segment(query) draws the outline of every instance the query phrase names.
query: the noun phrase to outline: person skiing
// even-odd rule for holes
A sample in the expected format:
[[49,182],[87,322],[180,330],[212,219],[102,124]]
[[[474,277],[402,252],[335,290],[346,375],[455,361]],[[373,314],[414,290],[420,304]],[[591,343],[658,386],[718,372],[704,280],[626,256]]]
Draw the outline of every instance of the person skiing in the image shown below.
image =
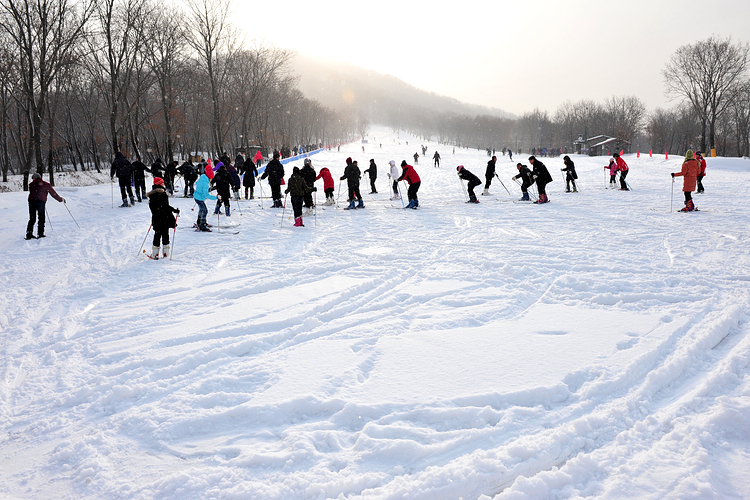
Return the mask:
[[704,189],[702,181],[706,174],[706,161],[702,155],[701,151],[695,151],[695,158],[700,164],[700,172],[697,178],[697,193],[703,193]]
[[41,238],[45,237],[44,231],[45,229],[45,219],[47,195],[51,195],[57,202],[65,203],[65,199],[59,196],[51,185],[42,179],[40,173],[34,173],[32,176],[32,181],[29,185],[28,205],[29,213],[29,220],[27,224],[26,240],[34,239],[33,228],[38,218],[37,234],[36,238]]
[[512,150],[508,149],[508,154],[510,161],[512,161],[512,157],[513,153]]
[[[131,186],[133,169],[131,164],[122,153],[118,151],[115,155],[115,159],[111,166],[110,177],[113,183],[114,176],[117,175],[123,203],[120,207],[126,207],[134,205],[135,202]],[[130,205],[128,205],[127,195],[130,200]]]
[[440,157],[441,159],[439,152],[436,150],[433,156],[434,166],[434,168],[439,168],[440,164]]
[[145,198],[146,191],[145,186],[145,171],[150,173],[150,169],[140,160],[140,157],[136,157],[136,160],[131,164],[132,168],[133,181],[135,192],[138,202],[142,202],[142,199]]
[[614,153],[613,156],[617,164],[617,168],[620,173],[620,190],[628,191],[629,189],[625,180],[626,177],[629,171],[629,168],[625,161],[620,157],[619,153]]
[[305,197],[317,190],[317,188],[309,186],[298,167],[294,167],[292,174],[289,179],[287,185],[286,193],[291,195],[291,199],[295,220],[294,227],[304,227],[302,216],[302,208]]
[[334,181],[329,169],[327,167],[323,167],[318,174],[315,180],[323,179],[324,183],[324,192],[326,197],[326,201],[323,205],[330,206],[335,205],[334,194]]
[[419,154],[415,152],[415,154],[413,156],[415,163],[415,164],[419,164],[418,163]]
[[610,158],[609,165],[604,167],[604,170],[609,169],[610,178],[609,185],[610,189],[614,189],[616,185],[616,181],[617,165],[615,158]]
[[194,190],[195,192],[194,184],[197,179],[197,173],[195,168],[192,162],[188,158],[178,169],[178,171],[182,176],[184,180],[184,191],[183,198],[189,198],[194,196]]
[[481,185],[480,179],[475,175],[466,169],[462,164],[457,167],[458,176],[459,178],[468,182],[467,189],[469,197],[468,203],[479,203],[474,192],[474,187]]
[[158,260],[160,256],[160,246],[163,246],[162,257],[166,259],[169,255],[170,249],[169,229],[176,227],[176,220],[173,214],[175,213],[179,215],[179,209],[170,206],[163,179],[155,177],[152,190],[145,194],[149,199],[149,205],[152,215],[152,227],[154,231],[154,236],[151,256],[154,260]]
[[244,174],[245,168],[245,158],[243,154],[242,153],[238,153],[235,159],[234,166],[237,171],[238,175],[242,176]]
[[536,182],[538,194],[538,199],[535,203],[541,204],[550,202],[546,193],[545,186],[553,180],[548,170],[544,164],[533,156],[529,156],[529,161],[533,168],[532,173],[532,177]]
[[239,192],[241,187],[241,180],[236,168],[232,165],[227,166],[227,170],[230,175],[232,181],[231,183],[231,187],[234,194],[234,199],[239,202],[240,196]]
[[389,163],[390,167],[390,171],[388,175],[389,178],[392,179],[392,185],[393,195],[389,200],[395,200],[400,199],[400,195],[398,187],[398,179],[401,173],[394,160],[390,160]]
[[522,198],[517,201],[530,201],[528,192],[528,188],[533,184],[533,180],[532,173],[529,168],[524,165],[520,163],[517,163],[517,167],[519,174],[513,177],[514,181],[521,177],[522,181],[521,186],[522,194]]
[[217,165],[218,169],[215,174],[214,178],[211,181],[211,185],[215,187],[218,196],[214,214],[219,214],[220,212],[222,203],[224,204],[226,216],[230,216],[230,191],[232,184],[232,178],[223,162],[218,162]]
[[217,200],[216,196],[210,194],[210,182],[214,177],[214,171],[210,166],[206,165],[202,174],[196,183],[195,190],[193,197],[195,202],[199,208],[198,218],[196,224],[197,230],[204,231],[210,231],[206,219],[208,211],[205,201],[209,199],[212,200]]
[[219,158],[219,162],[223,163],[227,168],[231,165],[231,160],[226,151],[224,151]]
[[679,212],[687,212],[696,210],[692,197],[691,192],[695,190],[698,176],[700,175],[700,162],[696,159],[692,150],[687,150],[685,160],[682,165],[680,172],[675,173],[671,173],[672,178],[682,176],[683,178],[683,190],[685,201],[685,206]]
[[260,168],[262,166],[263,156],[262,152],[259,149],[254,156],[254,159],[256,168]]
[[164,180],[165,174],[165,168],[160,157],[157,157],[153,164],[152,162],[150,172],[154,178],[158,177]]
[[[360,191],[360,185],[361,173],[357,161],[347,157],[347,165],[340,180],[347,180],[349,197],[348,198],[349,204],[345,209],[365,208]],[[359,202],[355,207],[355,200]]]
[[[255,164],[252,159],[247,159],[244,163],[243,185],[245,188],[245,199],[254,199],[254,189],[256,182],[256,177],[258,176],[258,172]],[[249,192],[249,198],[248,195],[248,190]]]
[[279,160],[280,154],[278,151],[274,151],[272,160],[268,163],[264,172],[261,177],[261,180],[267,178],[270,186],[273,202],[272,208],[282,208],[283,204],[281,200],[281,183],[285,175],[283,166]]
[[563,161],[566,167],[560,170],[566,173],[566,192],[571,192],[570,186],[571,182],[573,187],[572,192],[577,192],[577,189],[575,181],[578,177],[575,170],[575,166],[573,162],[568,155],[564,155]]
[[409,186],[407,194],[409,203],[405,208],[409,208],[416,209],[419,205],[417,193],[421,184],[421,180],[413,166],[407,164],[405,160],[401,161],[402,173],[397,182],[404,180],[408,182]]
[[[303,167],[300,171],[300,174],[308,186],[314,187],[315,181],[317,175],[312,165],[312,162],[310,158],[304,158]],[[311,215],[313,212],[313,199],[312,190],[304,192],[304,205],[306,209],[305,215]]]
[[486,170],[485,175],[485,186],[482,195],[492,195],[489,191],[490,186],[494,176],[495,176],[497,158],[493,155],[489,161],[488,161]]
[[370,180],[371,190],[370,194],[378,194],[375,186],[375,182],[377,178],[377,166],[375,163],[374,159],[370,159],[370,163],[368,168],[362,173],[368,174]]
[[174,195],[174,180],[177,174],[178,174],[177,161],[171,161],[165,168],[165,172],[166,176],[163,178],[166,184],[166,189],[170,196]]

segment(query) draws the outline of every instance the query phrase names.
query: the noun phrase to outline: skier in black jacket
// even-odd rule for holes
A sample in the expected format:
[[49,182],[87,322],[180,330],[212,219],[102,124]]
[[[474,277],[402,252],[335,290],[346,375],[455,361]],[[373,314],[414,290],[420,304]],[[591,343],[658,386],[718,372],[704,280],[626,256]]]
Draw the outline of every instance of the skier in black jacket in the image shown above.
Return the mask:
[[517,168],[520,173],[512,178],[515,180],[521,177],[522,181],[521,188],[523,195],[519,201],[530,201],[528,192],[528,188],[533,184],[532,172],[524,165],[520,163],[517,163]]
[[573,187],[572,192],[577,192],[577,189],[575,181],[578,177],[576,173],[574,163],[567,154],[562,158],[566,167],[560,170],[566,173],[566,192],[571,192],[570,186],[571,182]]
[[194,193],[194,184],[197,179],[197,173],[195,168],[191,161],[187,160],[178,168],[178,172],[183,176],[185,186],[184,189],[184,198],[193,197]]
[[[311,159],[305,158],[303,168],[300,170],[300,174],[309,187],[314,188],[317,174],[314,168],[313,169]],[[313,210],[313,201],[312,190],[304,193],[304,205],[306,209],[306,215],[310,215]]]
[[164,178],[166,186],[166,188],[170,195],[174,195],[174,186],[175,188],[174,180],[178,172],[178,161],[171,161],[165,168],[165,173],[166,177]]
[[179,214],[179,209],[170,206],[168,197],[164,185],[164,180],[158,177],[154,179],[153,189],[146,194],[149,199],[149,207],[152,213],[152,225],[154,232],[154,237],[151,257],[154,259],[159,259],[159,248],[163,243],[163,252],[162,256],[165,258],[169,256],[169,229],[176,227],[176,220],[173,213]]
[[145,164],[141,162],[138,156],[136,160],[132,163],[133,173],[133,183],[135,188],[135,192],[138,202],[142,202],[142,198],[145,198],[146,193],[145,188],[145,172],[151,172],[149,168]]
[[165,179],[165,167],[162,161],[158,156],[152,165],[150,170],[154,178],[158,178]]
[[222,203],[224,203],[226,216],[230,216],[230,192],[232,184],[232,178],[225,165],[220,161],[217,165],[219,168],[214,177],[211,181],[211,185],[216,187],[218,198],[214,214],[219,214]]
[[[243,185],[245,188],[245,199],[249,199],[254,199],[254,188],[256,183],[255,178],[257,177],[258,173],[256,166],[252,159],[247,159],[244,164],[244,168],[245,172],[243,178]],[[249,198],[248,197],[248,190],[249,192]]]
[[121,207],[129,207],[126,195],[129,196],[130,204],[134,205],[135,202],[131,186],[133,170],[131,163],[128,161],[122,153],[118,151],[112,164],[110,175],[112,180],[116,174],[117,175],[123,202]]
[[477,176],[469,171],[460,164],[457,168],[459,178],[468,182],[468,188],[469,202],[474,203],[479,203],[474,192],[474,188],[481,185],[481,181]]
[[496,160],[497,160],[496,156],[492,156],[491,160],[487,164],[485,175],[486,180],[484,190],[482,195],[490,195],[489,189],[496,171]]
[[234,165],[237,171],[240,176],[244,174],[245,168],[245,160],[244,156],[240,153],[238,153],[235,159],[235,161]]
[[370,159],[369,168],[362,173],[370,175],[369,176],[371,188],[371,194],[378,194],[375,186],[375,182],[377,178],[377,166],[375,163],[374,159]]
[[295,220],[294,227],[300,227],[304,226],[302,218],[302,207],[304,198],[318,189],[310,186],[305,179],[298,167],[294,167],[293,172],[288,181],[287,186],[286,193],[291,195],[291,199]]
[[553,181],[553,180],[548,170],[544,164],[533,156],[529,156],[529,161],[533,167],[532,173],[532,177],[536,182],[538,192],[539,196],[537,201],[535,202],[540,204],[549,202],[546,192],[545,185]]
[[264,172],[261,177],[261,179],[268,178],[268,182],[271,188],[273,203],[272,208],[282,208],[283,206],[281,199],[281,182],[284,177],[284,170],[283,166],[279,160],[281,154],[277,151],[274,151],[272,160],[267,164]]
[[[360,192],[360,185],[361,173],[356,160],[353,162],[351,158],[347,158],[347,166],[344,171],[344,173],[340,180],[347,179],[349,198],[349,205],[345,209],[365,208]],[[355,207],[355,200],[358,200],[358,204]]]

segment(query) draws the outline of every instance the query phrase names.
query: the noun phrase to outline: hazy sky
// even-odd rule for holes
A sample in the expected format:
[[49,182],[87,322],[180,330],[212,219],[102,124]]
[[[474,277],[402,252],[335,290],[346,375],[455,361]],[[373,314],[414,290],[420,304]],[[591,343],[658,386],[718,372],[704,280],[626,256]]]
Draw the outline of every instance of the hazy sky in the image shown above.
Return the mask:
[[441,1],[380,0],[357,2],[339,0],[314,2],[287,1],[249,2],[235,0],[236,20],[248,39],[259,39],[312,56],[346,62],[395,76],[417,87],[466,102],[497,107],[519,115],[536,107],[553,113],[564,100],[592,99],[598,101],[613,95],[635,95],[643,100],[649,109],[672,106],[665,96],[661,72],[672,53],[680,46],[715,35],[730,36],[736,41],[750,42],[750,0],[674,0],[588,1],[520,0],[513,2],[485,0]]

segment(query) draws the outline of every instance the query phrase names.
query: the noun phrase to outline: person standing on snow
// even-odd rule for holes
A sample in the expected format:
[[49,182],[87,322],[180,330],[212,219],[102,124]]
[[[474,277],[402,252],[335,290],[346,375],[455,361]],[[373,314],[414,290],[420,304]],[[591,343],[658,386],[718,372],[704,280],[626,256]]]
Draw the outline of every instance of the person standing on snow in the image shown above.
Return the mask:
[[536,182],[538,193],[538,199],[535,203],[541,204],[549,202],[545,188],[547,184],[553,181],[553,180],[548,170],[544,164],[533,156],[529,156],[529,163],[533,166],[532,177]]
[[390,171],[388,175],[389,178],[392,179],[392,185],[393,195],[390,200],[400,199],[400,195],[398,187],[398,179],[401,173],[396,165],[396,163],[394,160],[390,160],[389,164],[390,166]]
[[[243,178],[243,185],[245,188],[245,200],[250,199],[254,199],[254,189],[258,172],[255,164],[252,159],[248,159],[244,162],[244,166],[245,172]],[[248,190],[249,191],[249,199],[248,197]]]
[[291,195],[291,199],[295,220],[294,227],[304,227],[302,216],[302,210],[303,202],[306,196],[317,190],[317,188],[309,186],[302,175],[300,169],[294,166],[292,174],[289,179],[287,185],[286,193]]
[[226,216],[230,216],[230,192],[232,184],[232,178],[223,162],[218,162],[217,165],[218,169],[210,183],[216,188],[218,196],[214,214],[219,214],[221,209],[222,203],[224,204]]
[[37,238],[41,238],[45,237],[44,231],[45,229],[45,215],[47,196],[49,194],[60,203],[65,203],[65,199],[59,196],[51,185],[42,179],[39,173],[32,174],[32,181],[29,185],[28,205],[29,213],[29,220],[27,224],[26,240],[34,239],[33,229],[38,217]]
[[681,171],[676,173],[671,173],[672,178],[680,176],[684,177],[683,184],[683,190],[685,201],[685,207],[680,210],[682,212],[687,212],[696,210],[692,197],[691,192],[695,190],[698,176],[700,173],[700,162],[695,158],[692,150],[687,150],[685,160],[682,165]]
[[577,192],[577,188],[575,182],[578,177],[575,170],[575,166],[573,162],[568,155],[564,155],[563,160],[566,167],[560,170],[566,173],[566,192],[571,192],[570,186],[571,182],[573,186],[572,192]]
[[486,170],[485,175],[485,181],[486,179],[484,190],[482,195],[490,195],[489,189],[494,176],[495,176],[497,158],[493,155],[489,161],[488,161]]
[[605,170],[609,170],[610,177],[609,184],[610,189],[614,189],[616,185],[617,164],[614,158],[610,158],[609,165],[604,167]]
[[481,185],[480,179],[461,165],[457,167],[458,176],[459,178],[468,182],[467,189],[469,197],[469,203],[479,203],[474,192],[474,187]]
[[701,151],[695,151],[695,158],[700,164],[700,172],[697,178],[697,193],[703,193],[704,189],[702,181],[706,174],[706,161],[703,157]]
[[262,166],[263,156],[262,152],[259,149],[254,156],[254,158],[253,158],[255,162],[256,168],[260,168]]
[[334,192],[334,181],[329,169],[327,167],[323,167],[315,179],[316,181],[322,178],[324,182],[324,192],[326,197],[326,201],[323,205],[330,206],[335,205]]
[[227,167],[228,174],[229,172],[231,179],[231,187],[234,194],[234,199],[239,202],[240,196],[239,192],[241,187],[241,180],[236,168],[232,164]]
[[130,204],[134,205],[135,202],[131,186],[133,169],[131,164],[122,153],[118,151],[111,166],[110,179],[113,181],[114,176],[117,175],[123,202],[121,207],[129,207],[126,195],[129,196]]
[[620,173],[620,190],[628,191],[629,189],[625,180],[626,177],[629,171],[629,168],[625,161],[622,159],[618,153],[614,153],[613,156],[617,164],[617,168]]
[[166,184],[166,188],[170,196],[174,194],[174,182],[175,178],[178,173],[178,167],[177,169],[178,161],[171,161],[165,168],[165,173],[166,175],[164,179]]
[[435,151],[434,155],[433,156],[434,164],[434,168],[439,168],[440,160],[440,155],[438,151]]
[[178,172],[182,175],[184,182],[184,190],[183,197],[186,198],[193,197],[194,193],[194,184],[197,179],[197,174],[194,166],[189,159],[178,168]]
[[[348,197],[349,205],[345,209],[365,208],[360,191],[360,185],[361,173],[356,160],[352,161],[352,158],[347,158],[347,167],[345,167],[344,173],[340,179],[341,180],[347,179],[349,199]],[[355,206],[355,200],[359,203]]]
[[416,209],[419,205],[417,193],[421,184],[421,180],[413,166],[407,164],[404,159],[401,164],[402,169],[402,173],[397,182],[404,180],[408,182],[409,186],[407,194],[409,202],[406,208]]
[[271,191],[273,202],[272,208],[282,208],[283,204],[281,200],[281,182],[283,181],[285,173],[283,166],[279,159],[281,154],[277,151],[274,151],[272,160],[268,163],[264,172],[261,177],[261,180],[268,178],[268,182],[271,188]]
[[[314,187],[317,175],[312,165],[312,162],[310,158],[306,158],[303,163],[303,167],[300,171],[300,174],[308,186]],[[309,215],[313,213],[313,191],[312,189],[304,193],[304,205],[306,209],[305,215]]]
[[374,159],[370,159],[370,163],[368,168],[362,173],[368,174],[370,180],[371,190],[370,194],[378,194],[375,186],[375,182],[377,178],[377,166],[375,163]]
[[196,223],[197,230],[209,232],[210,231],[206,219],[208,211],[205,201],[208,199],[217,200],[216,196],[210,194],[210,180],[214,178],[214,172],[212,168],[206,165],[203,173],[195,184],[194,200],[199,208],[198,219]]
[[419,164],[418,163],[419,154],[415,152],[415,154],[413,156],[415,163],[415,164]]
[[517,168],[520,173],[511,179],[517,180],[519,178],[523,179],[522,180],[521,188],[522,192],[522,197],[519,201],[530,201],[528,192],[528,188],[533,184],[533,180],[532,173],[529,168],[524,165],[520,163],[517,163]]
[[145,196],[146,192],[145,187],[145,172],[150,172],[149,168],[145,164],[141,162],[140,157],[136,157],[136,161],[132,162],[132,169],[133,183],[135,188],[135,192],[138,202],[142,202],[142,200]]
[[152,189],[146,195],[149,199],[149,205],[152,215],[152,227],[154,231],[154,235],[151,258],[158,260],[160,255],[159,250],[161,245],[163,247],[162,257],[167,258],[170,250],[169,229],[176,227],[176,220],[173,213],[180,214],[179,209],[170,206],[168,196],[166,192],[163,179],[156,177]]
[[512,157],[513,153],[512,150],[508,149],[508,154],[510,161],[512,161]]

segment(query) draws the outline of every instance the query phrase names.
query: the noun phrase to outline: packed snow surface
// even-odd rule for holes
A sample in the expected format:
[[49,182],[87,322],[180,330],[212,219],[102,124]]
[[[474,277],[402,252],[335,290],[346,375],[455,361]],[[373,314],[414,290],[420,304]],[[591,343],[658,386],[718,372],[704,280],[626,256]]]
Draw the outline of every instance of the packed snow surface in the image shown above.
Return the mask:
[[[329,167],[338,181],[349,155],[365,169],[372,157],[379,167],[378,194],[365,194],[365,210],[344,211],[345,186],[339,207],[322,207],[295,229],[287,211],[270,209],[268,199],[243,201],[221,225],[234,224],[239,234],[193,232],[193,199],[170,199],[181,211],[172,260],[151,261],[138,252],[151,220],[146,203],[123,209],[108,185],[58,188],[80,229],[62,205],[50,198],[47,239],[25,241],[26,192],[0,193],[2,270],[0,274],[0,497],[12,499],[337,499],[750,498],[750,333],[747,322],[750,298],[749,160],[709,158],[705,194],[694,195],[699,213],[675,213],[682,205],[681,178],[673,184],[668,172],[678,171],[682,159],[628,155],[630,192],[606,189],[605,158],[575,157],[581,192],[564,194],[561,158],[541,158],[555,180],[548,187],[549,205],[519,204],[515,163],[528,155],[498,156],[498,179],[478,205],[466,204],[455,168],[460,163],[483,179],[488,158],[483,150],[451,148],[379,127],[363,147],[358,142],[312,156],[314,168]],[[409,161],[423,143],[430,149],[415,167],[422,179],[419,210],[403,210],[401,200],[389,200],[388,160]],[[441,168],[433,168],[431,158],[436,148],[442,156]]]

